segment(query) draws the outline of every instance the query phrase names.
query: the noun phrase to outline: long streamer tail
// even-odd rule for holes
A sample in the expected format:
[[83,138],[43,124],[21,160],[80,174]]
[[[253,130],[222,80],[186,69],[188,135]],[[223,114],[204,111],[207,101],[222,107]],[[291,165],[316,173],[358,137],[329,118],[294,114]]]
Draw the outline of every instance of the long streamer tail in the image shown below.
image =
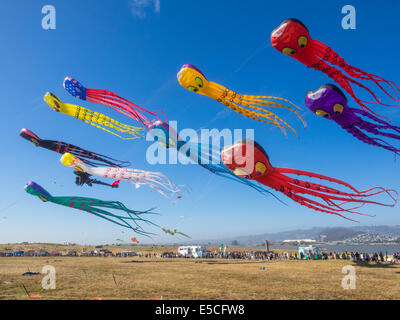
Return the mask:
[[[90,89],[86,88],[78,81],[70,77],[65,77],[63,84],[64,88],[72,95],[78,98],[92,102],[101,104],[109,107],[141,123],[148,128],[150,127],[153,122],[161,119],[157,114],[162,114],[167,122],[166,117],[163,111],[149,111],[118,95],[108,90],[94,89]],[[155,118],[149,120],[142,112],[146,113]]]
[[[387,80],[377,75],[371,74],[364,71],[360,69],[350,65],[336,52],[333,49],[317,40],[313,40],[313,46],[317,49],[318,55],[322,59],[340,67],[348,73],[352,77],[364,80],[368,80],[374,82],[388,97],[397,102],[399,102],[399,97],[400,90],[398,86],[393,81]],[[396,98],[392,95],[388,93],[386,89],[380,84],[382,83],[388,85],[396,96]]]
[[394,126],[387,122],[369,113],[364,110],[357,109],[353,108],[349,109],[353,112],[368,118],[375,121],[380,124],[382,125],[380,126],[374,124],[374,126],[376,126],[380,128],[381,129],[390,129],[400,133],[400,127],[398,126]]
[[284,108],[290,110],[296,114],[303,122],[305,124],[304,120],[295,109],[273,101],[261,100],[256,98],[250,101],[250,96],[241,96],[218,84],[210,82],[210,93],[213,98],[240,114],[252,119],[277,126],[287,137],[285,127],[287,128],[297,135],[297,132],[287,123],[282,119],[273,113],[259,106]]
[[311,172],[300,170],[288,168],[276,168],[278,169],[280,173],[285,173],[290,174],[301,175],[320,179],[339,184],[344,186],[354,191],[355,193],[360,194],[364,194],[364,195],[374,191],[380,191],[377,193],[381,193],[383,192],[389,195],[390,198],[395,202],[393,206],[395,205],[398,199],[398,195],[397,191],[390,189],[386,189],[382,187],[375,187],[365,190],[360,191],[348,183],[338,179],[333,178],[323,175]]
[[400,155],[400,149],[397,148],[385,141],[381,139],[367,136],[364,132],[355,127],[350,128],[348,127],[343,126],[344,129],[361,141],[368,144],[379,147],[383,148],[392,152],[396,155]]

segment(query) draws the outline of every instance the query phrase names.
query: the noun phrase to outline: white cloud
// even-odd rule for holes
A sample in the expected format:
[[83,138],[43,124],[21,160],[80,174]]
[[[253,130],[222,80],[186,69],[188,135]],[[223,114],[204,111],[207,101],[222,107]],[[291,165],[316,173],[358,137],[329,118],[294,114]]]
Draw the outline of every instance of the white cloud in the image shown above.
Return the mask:
[[154,9],[156,13],[160,13],[160,0],[154,0]]
[[146,17],[147,15],[146,11],[150,8],[154,8],[153,9],[155,13],[160,13],[160,0],[130,0],[130,3],[129,3],[132,15],[135,17],[142,19]]

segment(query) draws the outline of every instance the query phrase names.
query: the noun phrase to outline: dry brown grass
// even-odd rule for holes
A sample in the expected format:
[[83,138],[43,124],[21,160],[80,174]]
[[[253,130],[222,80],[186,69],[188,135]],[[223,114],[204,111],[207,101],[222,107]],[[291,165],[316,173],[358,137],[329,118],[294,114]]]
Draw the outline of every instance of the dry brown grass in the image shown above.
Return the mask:
[[[150,299],[163,296],[163,299],[332,299],[400,299],[400,265],[379,264],[358,265],[353,262],[340,260],[318,261],[246,261],[199,259],[124,258],[106,257],[16,257],[8,258],[0,257],[0,299],[28,299],[21,284],[23,283],[31,294],[40,294],[40,299],[92,299],[97,296],[106,299]],[[40,272],[43,266],[48,264],[53,265],[57,273],[57,290],[45,290],[41,288],[42,275],[27,277],[21,274],[27,271]],[[357,279],[355,290],[344,290],[340,285],[344,276],[341,272],[343,266],[348,264],[355,266]],[[153,252],[174,251],[173,247],[168,248],[164,247],[144,248],[137,247],[137,252],[153,250]],[[13,282],[7,286],[4,281]],[[265,266],[266,270],[259,269]],[[139,262],[133,264],[132,260]],[[114,282],[113,273],[117,283]],[[112,251],[116,251],[113,246]]]

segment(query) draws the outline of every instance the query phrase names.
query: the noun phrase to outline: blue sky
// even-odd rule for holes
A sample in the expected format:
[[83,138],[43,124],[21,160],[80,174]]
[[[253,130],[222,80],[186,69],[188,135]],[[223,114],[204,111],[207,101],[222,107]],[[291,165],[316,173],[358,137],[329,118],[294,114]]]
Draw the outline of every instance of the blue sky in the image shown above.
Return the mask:
[[[273,49],[269,40],[270,32],[286,18],[298,18],[307,26],[313,37],[331,46],[351,64],[399,83],[399,66],[398,17],[400,6],[397,1],[386,1],[371,5],[365,1],[288,1],[283,5],[277,1],[159,1],[159,8],[153,1],[2,1],[0,16],[0,33],[3,45],[0,51],[2,122],[0,127],[2,154],[0,161],[2,176],[0,207],[0,243],[28,241],[99,243],[109,243],[118,238],[128,240],[132,236],[129,232],[86,213],[42,202],[24,192],[24,184],[30,180],[36,181],[54,195],[76,195],[121,201],[133,209],[142,210],[156,205],[162,215],[153,219],[160,225],[181,230],[196,239],[227,237],[318,226],[352,226],[356,224],[332,215],[323,214],[300,206],[288,199],[286,207],[271,197],[267,198],[247,187],[213,175],[197,165],[148,165],[144,156],[149,143],[144,140],[124,141],[72,118],[52,111],[43,100],[43,94],[50,90],[63,101],[83,105],[127,123],[131,120],[108,108],[75,99],[62,88],[64,76],[72,76],[91,88],[108,89],[150,110],[162,109],[170,120],[177,120],[179,128],[255,129],[255,140],[265,148],[273,165],[308,170],[347,181],[360,189],[379,186],[399,189],[399,163],[390,152],[361,143],[336,125],[305,110],[303,114],[309,126],[305,131],[294,115],[281,114],[300,133],[300,140],[291,134],[287,140],[279,131],[230,111],[212,99],[189,92],[177,83],[176,74],[184,63],[190,63],[200,68],[208,78],[241,93],[279,96],[288,98],[304,108],[305,93],[331,81],[326,75],[308,68]],[[37,148],[18,136],[24,126],[45,139],[62,140],[122,160],[131,160],[136,168],[164,173],[177,184],[189,185],[193,189],[174,205],[148,188],[136,189],[128,183],[113,191],[101,186],[92,188],[75,186],[72,170],[59,164],[59,154]],[[399,224],[399,208],[364,207],[365,212],[376,214],[374,218],[356,216],[362,225]],[[354,5],[357,15],[357,30],[344,30],[341,26],[341,8],[347,4]],[[56,6],[57,30],[41,29],[42,7],[48,4]],[[395,125],[400,123],[400,110],[377,106],[376,110],[390,117]],[[179,241],[170,236],[162,235],[156,238],[157,243]],[[351,99],[350,106],[357,107]]]

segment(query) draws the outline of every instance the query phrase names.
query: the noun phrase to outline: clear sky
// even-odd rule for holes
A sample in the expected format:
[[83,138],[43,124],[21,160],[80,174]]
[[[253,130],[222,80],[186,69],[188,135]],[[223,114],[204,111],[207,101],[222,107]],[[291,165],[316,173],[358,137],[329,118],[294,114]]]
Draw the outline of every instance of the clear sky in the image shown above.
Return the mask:
[[[90,88],[108,89],[150,110],[162,109],[170,120],[177,120],[179,128],[255,129],[255,138],[269,154],[272,164],[316,172],[347,181],[361,189],[382,186],[399,190],[400,162],[388,151],[364,144],[342,130],[336,124],[303,110],[308,127],[305,131],[296,117],[288,113],[279,113],[300,133],[300,140],[290,134],[288,140],[277,130],[237,114],[210,98],[187,91],[176,81],[176,74],[184,63],[190,63],[201,69],[208,78],[241,93],[287,97],[304,108],[305,93],[331,81],[325,74],[307,68],[297,61],[277,52],[270,44],[270,32],[286,18],[297,18],[307,26],[313,37],[331,46],[351,64],[400,83],[398,27],[399,1],[333,1],[220,1],[134,0],[104,1],[19,1],[3,0],[0,12],[0,32],[2,47],[0,51],[1,89],[1,152],[0,162],[2,177],[0,204],[0,243],[27,241],[98,243],[112,243],[118,238],[128,241],[133,233],[84,212],[42,202],[24,192],[24,184],[30,180],[37,182],[54,195],[74,195],[121,201],[130,208],[144,210],[156,205],[162,216],[152,217],[155,223],[190,234],[194,240],[264,233],[317,226],[354,226],[358,224],[302,207],[288,199],[285,206],[271,197],[267,198],[250,188],[216,176],[196,165],[149,165],[144,157],[149,143],[144,140],[124,141],[75,119],[52,111],[43,100],[43,95],[50,90],[63,101],[81,105],[114,117],[122,122],[135,124],[128,118],[106,107],[75,99],[64,90],[62,83],[65,76],[74,77]],[[173,182],[190,186],[192,190],[174,205],[147,187],[136,189],[130,183],[111,190],[105,187],[79,187],[75,185],[72,170],[60,164],[58,154],[34,146],[18,136],[20,129],[26,127],[45,139],[61,140],[122,160],[131,160],[136,168],[165,173]],[[362,225],[400,224],[399,209],[367,206],[362,211],[377,215],[373,218],[356,216]],[[344,30],[341,26],[341,7],[351,3],[356,9],[356,30]],[[41,8],[48,3],[56,7],[56,30],[43,30]],[[400,110],[376,105],[376,110],[390,117],[394,124],[400,124]],[[179,241],[170,236],[162,235],[155,240],[159,243]],[[358,106],[349,98],[351,107]],[[144,237],[137,238],[148,243]]]

